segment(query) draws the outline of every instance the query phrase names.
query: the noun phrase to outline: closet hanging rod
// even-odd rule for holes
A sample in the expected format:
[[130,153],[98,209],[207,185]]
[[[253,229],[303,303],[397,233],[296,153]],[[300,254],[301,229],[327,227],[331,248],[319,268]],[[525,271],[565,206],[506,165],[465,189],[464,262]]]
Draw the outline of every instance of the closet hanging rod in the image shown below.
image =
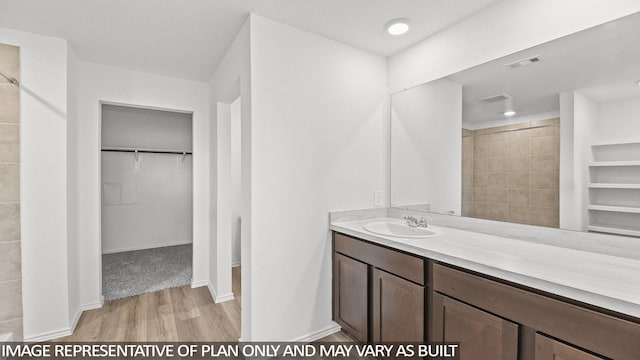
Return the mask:
[[114,152],[145,153],[157,153],[170,154],[191,155],[193,151],[170,149],[155,149],[133,148],[121,148],[109,147],[105,147],[100,150],[103,151]]

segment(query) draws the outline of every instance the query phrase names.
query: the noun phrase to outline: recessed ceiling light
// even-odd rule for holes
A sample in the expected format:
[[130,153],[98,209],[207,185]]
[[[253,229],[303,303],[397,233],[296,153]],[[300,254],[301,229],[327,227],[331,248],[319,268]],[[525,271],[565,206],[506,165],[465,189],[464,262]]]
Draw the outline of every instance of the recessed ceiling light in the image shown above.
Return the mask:
[[640,80],[638,80],[637,82],[636,80],[636,85],[639,86],[640,86]]
[[516,112],[512,110],[509,110],[504,112],[504,116],[510,117],[515,115],[516,113]]
[[396,36],[401,35],[405,33],[409,30],[409,26],[408,21],[407,19],[399,18],[400,19],[396,19],[392,20],[385,25],[386,31],[390,34]]

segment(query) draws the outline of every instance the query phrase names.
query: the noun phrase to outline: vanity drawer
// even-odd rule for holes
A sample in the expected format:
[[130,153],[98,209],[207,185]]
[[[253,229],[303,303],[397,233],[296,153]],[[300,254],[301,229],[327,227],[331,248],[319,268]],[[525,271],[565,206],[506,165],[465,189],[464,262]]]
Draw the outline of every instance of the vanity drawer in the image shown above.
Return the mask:
[[375,267],[422,285],[425,285],[425,260],[419,257],[407,254],[376,245],[341,234],[334,232],[334,251],[369,264]]
[[434,262],[432,269],[434,291],[441,293],[481,309],[577,346],[614,359],[637,359],[640,352],[640,324],[589,308],[559,297],[521,288],[456,269]]

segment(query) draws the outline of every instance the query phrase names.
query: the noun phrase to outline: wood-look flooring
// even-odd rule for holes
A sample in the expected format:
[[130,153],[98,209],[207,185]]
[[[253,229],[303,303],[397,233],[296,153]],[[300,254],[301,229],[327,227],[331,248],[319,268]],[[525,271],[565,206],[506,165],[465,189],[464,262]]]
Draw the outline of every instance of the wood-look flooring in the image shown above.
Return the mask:
[[[188,286],[166,289],[122,299],[105,302],[102,308],[86,311],[82,315],[72,335],[54,340],[64,342],[114,342],[118,341],[129,342],[194,342],[207,341],[236,342],[240,336],[241,314],[240,310],[241,298],[241,289],[240,266],[232,269],[232,290],[236,299],[215,305],[207,287],[192,288]],[[322,341],[354,341],[343,333],[339,332],[322,339]]]
[[118,341],[135,342],[155,341],[164,342],[215,341],[236,342],[240,336],[240,305],[241,301],[240,284],[240,267],[232,269],[233,280],[232,287],[235,299],[231,301],[215,304],[207,287],[192,288],[188,286],[166,289],[121,299],[105,302],[102,308],[86,311],[82,315],[73,334],[55,341],[82,342]]

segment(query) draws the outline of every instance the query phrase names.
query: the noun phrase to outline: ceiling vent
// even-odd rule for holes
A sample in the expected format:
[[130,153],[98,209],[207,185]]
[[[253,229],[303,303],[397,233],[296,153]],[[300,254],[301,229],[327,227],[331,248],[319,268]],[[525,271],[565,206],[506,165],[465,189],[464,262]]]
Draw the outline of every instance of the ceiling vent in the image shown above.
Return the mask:
[[516,69],[516,68],[520,68],[526,66],[536,63],[541,62],[542,60],[541,56],[537,55],[532,57],[515,61],[511,63],[505,64],[505,66]]
[[499,94],[487,97],[480,99],[481,102],[488,103],[492,103],[504,101],[512,99],[514,97],[508,94],[502,93],[503,94]]

